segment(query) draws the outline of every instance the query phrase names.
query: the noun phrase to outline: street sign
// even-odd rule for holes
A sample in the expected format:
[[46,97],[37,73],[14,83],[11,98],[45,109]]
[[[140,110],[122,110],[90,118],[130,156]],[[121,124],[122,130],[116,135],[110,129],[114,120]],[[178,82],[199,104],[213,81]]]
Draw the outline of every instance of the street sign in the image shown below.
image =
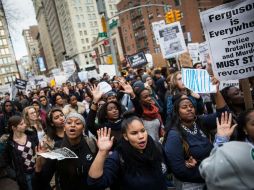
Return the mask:
[[107,33],[105,32],[101,32],[97,35],[100,37],[107,37]]

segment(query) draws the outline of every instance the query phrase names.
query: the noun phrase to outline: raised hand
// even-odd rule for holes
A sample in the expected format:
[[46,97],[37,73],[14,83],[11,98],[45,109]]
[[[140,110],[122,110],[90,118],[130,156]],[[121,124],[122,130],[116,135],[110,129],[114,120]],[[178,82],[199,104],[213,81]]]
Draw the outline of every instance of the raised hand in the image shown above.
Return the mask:
[[100,91],[99,86],[94,86],[96,85],[89,87],[88,87],[91,92],[91,93],[93,96],[93,101],[97,103],[98,103],[101,98],[103,94],[103,93],[104,92]]
[[132,87],[131,86],[128,82],[126,83],[122,81],[119,81],[120,84],[124,90],[121,90],[121,92],[131,95],[133,97],[135,97],[135,94]]
[[216,118],[217,126],[217,135],[219,136],[228,137],[228,138],[233,134],[234,130],[237,125],[238,124],[236,124],[231,127],[232,121],[232,116],[231,112],[229,115],[227,112],[225,112],[221,114],[221,121],[220,123],[218,118]]
[[105,126],[104,128],[102,128],[98,130],[97,131],[98,138],[97,143],[97,144],[99,151],[104,152],[108,152],[111,148],[113,144],[113,141],[114,137],[111,137],[110,139],[111,130],[109,127],[108,130]]

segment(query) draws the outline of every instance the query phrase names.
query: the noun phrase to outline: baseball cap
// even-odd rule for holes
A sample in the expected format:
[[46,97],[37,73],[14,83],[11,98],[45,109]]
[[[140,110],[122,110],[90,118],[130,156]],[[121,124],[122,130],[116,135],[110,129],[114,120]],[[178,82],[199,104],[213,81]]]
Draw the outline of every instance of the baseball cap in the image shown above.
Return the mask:
[[199,167],[200,172],[201,176],[205,179],[208,190],[253,190],[254,188],[254,147],[250,144],[246,142],[239,142],[233,141],[224,144],[220,147],[213,149],[209,157],[202,161],[201,165]]

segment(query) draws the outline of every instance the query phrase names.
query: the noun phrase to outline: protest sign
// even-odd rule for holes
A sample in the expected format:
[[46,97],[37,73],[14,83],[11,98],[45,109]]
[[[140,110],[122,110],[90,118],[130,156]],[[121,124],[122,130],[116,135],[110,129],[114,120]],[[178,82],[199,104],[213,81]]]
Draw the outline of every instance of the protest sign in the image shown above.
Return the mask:
[[111,78],[116,75],[115,66],[113,65],[99,65],[99,69],[100,77],[102,77],[104,73],[107,73]]
[[112,90],[111,84],[110,86],[107,82],[102,81],[104,82],[100,82],[98,85],[101,92],[103,92],[103,94],[105,94],[110,91]]
[[201,69],[182,69],[182,80],[185,86],[189,89],[196,93],[215,93],[216,91],[216,85],[212,85],[209,74],[208,74],[207,70]]
[[178,58],[179,63],[181,67],[190,68],[194,67],[193,66],[191,58],[189,52],[185,52],[185,53],[179,55]]
[[78,157],[74,152],[69,149],[65,147],[61,148],[60,148],[47,152],[43,153],[39,153],[37,154],[45,158],[54,159],[60,160],[74,158],[78,158]]
[[14,84],[16,88],[21,89],[26,89],[27,81],[21,79],[17,79],[17,77]]
[[130,56],[127,56],[128,63],[129,63],[132,68],[135,68],[142,67],[142,66],[147,64],[148,63],[144,52],[140,52],[135,54],[134,54]]
[[76,69],[75,65],[74,60],[70,60],[66,61],[63,61],[62,64],[64,72],[64,73],[68,75],[69,74],[70,74],[74,73]]
[[239,80],[230,80],[226,81],[221,81],[220,84],[219,89],[221,90],[226,87],[231,86],[233,86],[239,88]]
[[82,72],[78,72],[78,76],[81,82],[88,82],[88,72],[86,71],[80,71]]
[[205,42],[201,42],[203,43],[199,43],[199,57],[202,64],[204,67],[207,63],[207,57],[209,56],[209,52],[207,43]]
[[209,48],[210,53],[213,64],[212,64],[214,73],[218,79],[223,80],[228,80],[241,79],[253,76],[254,68],[254,19],[254,5],[253,0],[238,0],[230,3],[219,6],[208,10],[201,13],[201,18],[204,31]]
[[159,45],[159,37],[160,39],[159,34],[159,30],[165,26],[165,21],[164,20],[160,20],[162,21],[154,22],[152,23],[152,27],[156,42],[157,45]]
[[171,58],[187,51],[187,50],[184,38],[181,27],[180,22],[173,22],[175,23],[165,25],[165,26],[160,29],[159,30],[159,42],[163,56],[163,58]]
[[188,43],[188,50],[193,63],[194,64],[198,62],[199,62],[199,43]]

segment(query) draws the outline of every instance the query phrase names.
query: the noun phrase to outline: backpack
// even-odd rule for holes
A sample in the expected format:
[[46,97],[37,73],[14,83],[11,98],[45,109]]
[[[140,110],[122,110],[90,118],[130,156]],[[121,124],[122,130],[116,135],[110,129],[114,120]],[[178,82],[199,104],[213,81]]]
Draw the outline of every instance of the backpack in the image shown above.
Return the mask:
[[98,153],[97,143],[96,145],[96,140],[94,138],[86,136],[84,136],[84,139],[87,144],[89,148],[92,153],[92,154],[96,155],[97,151]]

